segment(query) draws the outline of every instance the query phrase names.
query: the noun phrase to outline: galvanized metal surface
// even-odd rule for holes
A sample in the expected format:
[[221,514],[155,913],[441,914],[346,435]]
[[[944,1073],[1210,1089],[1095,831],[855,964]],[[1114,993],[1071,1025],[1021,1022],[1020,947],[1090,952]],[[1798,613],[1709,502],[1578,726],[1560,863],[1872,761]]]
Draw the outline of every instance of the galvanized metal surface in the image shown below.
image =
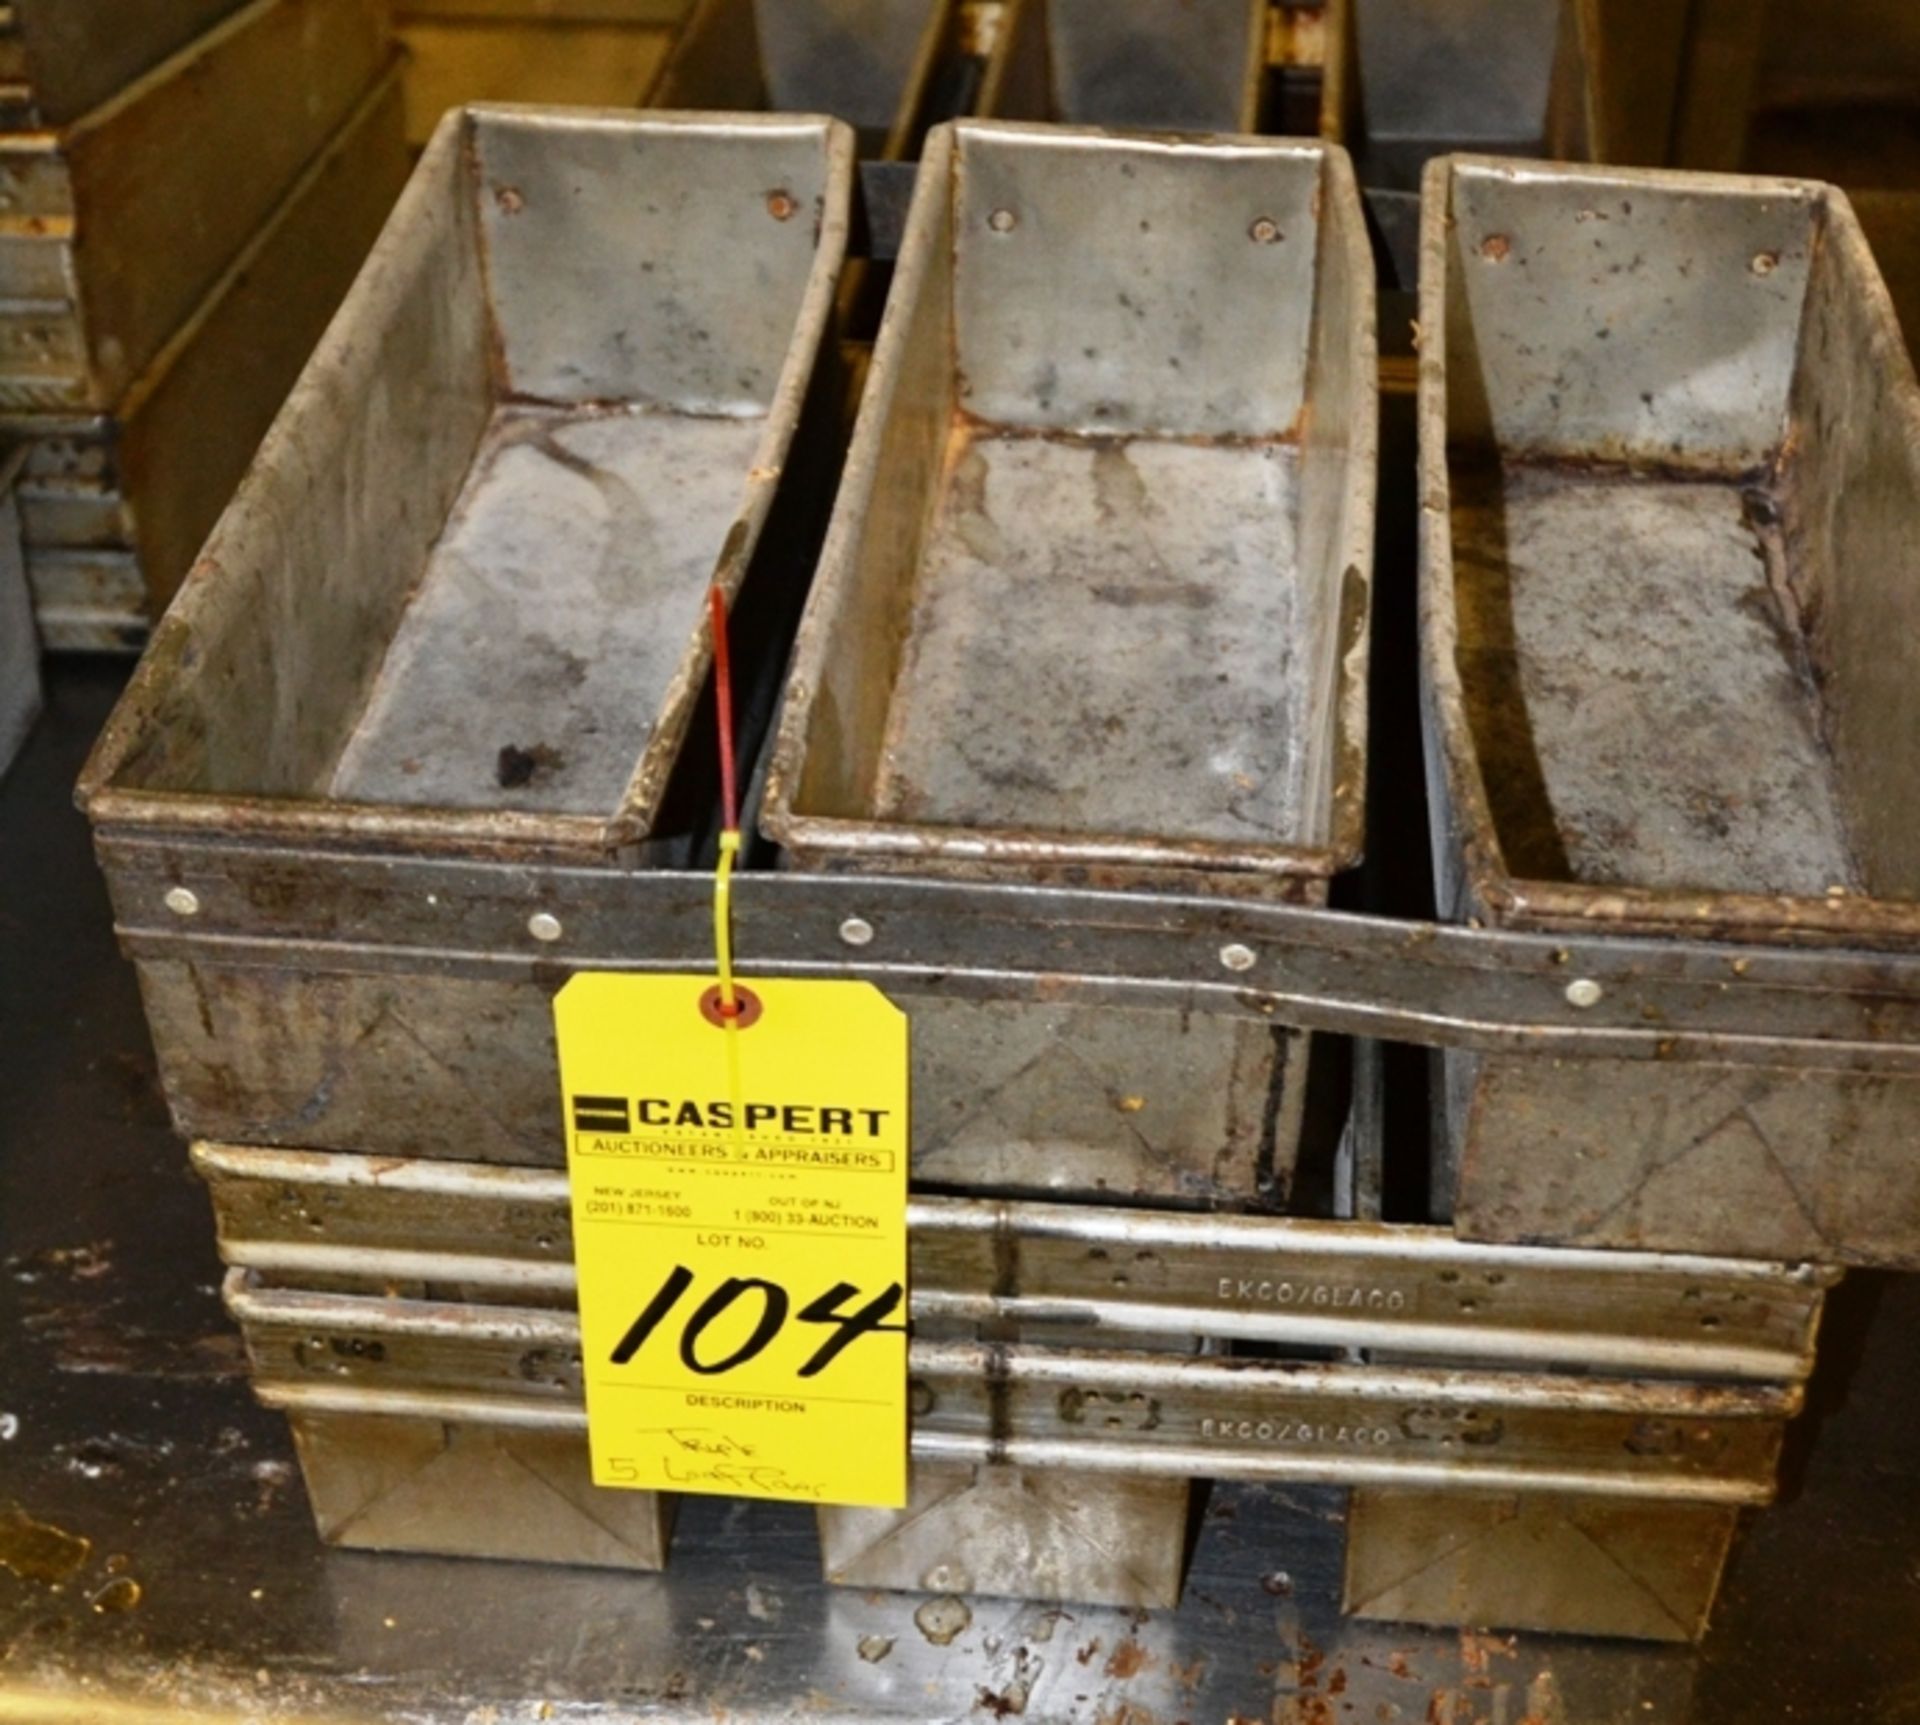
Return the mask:
[[[1117,885],[1246,870],[1303,893],[1354,857],[1364,759],[1365,613],[1375,424],[1372,301],[1357,203],[1341,156],[1315,145],[1242,143],[1205,150],[1162,142],[966,123],[931,141],[840,500],[799,644],[768,787],[765,825],[802,867],[872,867],[1052,880],[1079,868]],[[1166,682],[1180,697],[1143,711],[1137,690]],[[1007,611],[1018,587],[1019,628],[982,630]],[[1032,703],[1036,678],[1055,687],[1064,706]]]
[[[706,121],[587,112],[475,108],[448,119],[183,598],[167,619],[103,748],[99,773],[150,818],[197,806],[217,826],[248,796],[274,825],[478,855],[557,852],[599,862],[647,842],[657,823],[706,817],[671,805],[671,779],[709,668],[709,642],[699,607],[710,577],[743,606],[737,632],[748,689],[784,595],[766,574],[805,543],[760,545],[790,451],[804,470],[820,453],[795,444],[815,375],[832,357],[825,330],[845,242],[852,138],[830,122],[744,118]],[[509,589],[528,556],[512,530],[526,519],[528,485],[545,489],[542,521],[578,528],[568,548],[569,602],[530,617]],[[628,562],[652,511],[634,481],[655,482],[663,444],[683,479],[726,450],[731,511],[660,512],[649,565]],[[673,631],[644,691],[604,631],[643,606],[654,629]],[[448,721],[469,728],[475,702],[504,716],[412,792],[409,783],[449,740]],[[591,663],[607,652],[621,665],[615,691]],[[231,666],[235,685],[215,696],[208,665]],[[509,442],[508,420],[527,436],[498,460],[486,438]],[[461,537],[433,547],[457,508]],[[280,525],[297,494],[299,532]]]
[[1453,1625],[1470,1618],[1529,1630],[1676,1642],[1696,1642],[1705,1633],[1739,1520],[1738,1509],[1711,1505],[1634,1505],[1540,1495],[1439,1496],[1371,1487],[1351,1495],[1343,1603],[1351,1614],[1393,1622]]
[[366,94],[391,54],[382,0],[256,0],[64,130],[0,135],[0,181],[9,199],[0,241],[0,407],[18,410],[111,409],[148,366]]
[[0,41],[4,41],[7,99],[30,124],[55,128],[75,120],[155,66],[189,47],[196,37],[236,9],[241,0],[8,0]]
[[25,441],[29,459],[20,494],[29,567],[42,628],[51,649],[129,651],[144,644],[152,614],[170,598],[240,479],[271,419],[363,260],[407,175],[398,65],[385,74],[111,415],[65,418],[37,414],[0,417],[0,428]]
[[1184,1606],[1170,1613],[939,1600],[824,1586],[813,1517],[800,1507],[693,1498],[682,1503],[668,1573],[657,1577],[553,1566],[389,1557],[325,1547],[315,1537],[283,1418],[254,1404],[208,1268],[216,1259],[207,1202],[168,1126],[131,971],[119,962],[70,786],[125,667],[70,659],[52,664],[48,715],[0,792],[0,830],[33,843],[0,843],[0,1023],[0,1409],[20,1422],[0,1449],[0,1495],[37,1525],[92,1545],[63,1587],[0,1572],[0,1712],[41,1725],[176,1725],[183,1717],[467,1725],[489,1708],[514,1725],[573,1711],[709,1722],[716,1706],[749,1725],[810,1719],[979,1721],[981,1696],[1026,1695],[1029,1720],[1149,1713],[1165,1720],[1355,1713],[1437,1714],[1451,1725],[1509,1725],[1527,1713],[1665,1725],[1740,1725],[1785,1715],[1843,1725],[1884,1725],[1910,1688],[1920,1599],[1907,1574],[1920,1532],[1920,1459],[1910,1438],[1920,1410],[1920,1284],[1868,1274],[1835,1294],[1800,1484],[1738,1541],[1712,1631],[1700,1648],[1413,1628],[1342,1617],[1339,1594],[1347,1494],[1332,1487],[1217,1485],[1198,1509]]
[[979,111],[985,117],[1157,131],[1252,133],[1259,130],[1266,63],[1268,0],[1047,0],[1010,0],[982,86]]
[[[1391,1348],[1397,1355],[1570,1365],[1616,1372],[1773,1382],[1800,1381],[1810,1372],[1823,1292],[1837,1277],[1814,1269],[1629,1254],[1468,1246],[1438,1228],[1124,1211],[1095,1207],[918,1197],[911,1202],[913,1312],[921,1320],[1067,1325],[1111,1333],[1199,1336],[1300,1347]],[[224,1261],[296,1288],[339,1279],[365,1290],[486,1289],[463,1297],[519,1304],[570,1302],[574,1285],[567,1181],[560,1172],[199,1144],[192,1161],[211,1189]]]
[[[1508,926],[1692,934],[1731,942],[1848,940],[1868,949],[1908,946],[1919,929],[1904,782],[1912,767],[1920,672],[1887,556],[1907,539],[1906,478],[1920,468],[1920,392],[1856,222],[1838,193],[1801,183],[1508,165],[1463,159],[1430,175],[1422,327],[1446,333],[1422,353],[1423,605],[1444,913]],[[1576,1061],[1554,1072],[1496,1061],[1454,1074],[1460,1229],[1470,1235],[1912,1264],[1920,1254],[1920,1186],[1908,1151],[1916,1098],[1901,1081],[1678,1066],[1657,1072]]]

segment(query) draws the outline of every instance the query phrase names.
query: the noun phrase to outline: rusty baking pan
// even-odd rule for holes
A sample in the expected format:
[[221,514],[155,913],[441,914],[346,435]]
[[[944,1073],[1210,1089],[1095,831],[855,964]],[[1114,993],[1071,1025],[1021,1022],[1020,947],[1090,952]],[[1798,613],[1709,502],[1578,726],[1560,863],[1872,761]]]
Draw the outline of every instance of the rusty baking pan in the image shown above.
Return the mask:
[[1130,129],[1250,134],[1260,129],[1268,28],[1268,0],[1018,0],[1008,0],[981,90],[979,112],[987,117]]
[[[1752,943],[1908,951],[1920,936],[1920,846],[1907,793],[1920,753],[1920,659],[1902,579],[1920,463],[1920,397],[1889,299],[1846,198],[1816,183],[1558,167],[1467,158],[1435,164],[1427,183],[1421,374],[1424,656],[1433,772],[1444,820],[1438,858],[1443,916],[1547,933],[1670,936],[1722,943],[1730,975]],[[1447,1135],[1458,1166],[1457,1225],[1472,1236],[1914,1266],[1920,1263],[1920,1088],[1911,1077],[1697,1061],[1527,1060],[1447,1054]],[[1573,973],[1565,992],[1574,1009],[1600,1004],[1602,984]]]
[[779,542],[762,558],[763,534],[788,457],[806,459],[801,414],[820,365],[844,240],[853,151],[846,129],[822,119],[688,119],[570,110],[474,108],[448,117],[112,721],[82,789],[98,821],[226,839],[246,833],[422,855],[642,861],[685,841],[707,804],[676,808],[683,746],[709,669],[705,592],[714,580],[735,600],[741,641],[768,652],[764,617],[793,593]]
[[28,569],[43,637],[51,650],[138,652],[152,619],[171,597],[241,478],[263,434],[360,267],[408,174],[398,63],[390,67],[111,413],[98,415],[0,414],[0,431],[22,443],[28,457],[18,493]]
[[51,130],[0,134],[0,408],[37,410],[110,409],[149,365],[369,91],[392,54],[386,12],[379,0],[255,0],[71,123]]
[[[1359,854],[1375,419],[1371,278],[1353,185],[1340,152],[1315,144],[1246,141],[1209,145],[977,122],[939,130],[930,141],[840,498],[800,638],[767,786],[764,825],[800,869],[1253,893],[1323,903],[1329,879]],[[1298,1134],[1306,1039],[1267,1027],[1151,1009],[1091,1011],[1066,1002],[910,999],[917,1063],[961,1099],[951,1112],[916,1106],[915,1176],[927,1183],[1225,1202],[1286,1196]]]
[[1208,145],[966,121],[931,140],[836,514],[802,628],[768,787],[764,825],[801,866],[994,879],[1235,888],[1310,901],[1359,854],[1375,419],[1373,302],[1353,183],[1343,154],[1320,144],[1246,141]]

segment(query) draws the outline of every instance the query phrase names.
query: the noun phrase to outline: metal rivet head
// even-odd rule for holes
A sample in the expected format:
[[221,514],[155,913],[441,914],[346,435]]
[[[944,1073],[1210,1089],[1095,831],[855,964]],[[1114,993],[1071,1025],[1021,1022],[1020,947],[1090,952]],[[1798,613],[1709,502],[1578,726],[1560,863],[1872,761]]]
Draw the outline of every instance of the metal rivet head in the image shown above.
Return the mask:
[[1570,982],[1565,989],[1565,997],[1570,1005],[1579,1009],[1591,1008],[1600,1002],[1604,994],[1603,986],[1591,979],[1581,978]]
[[527,925],[529,933],[536,939],[545,942],[554,942],[561,938],[563,930],[560,920],[550,913],[542,911],[534,914],[530,917]]
[[845,919],[840,926],[839,933],[844,943],[856,947],[863,947],[869,945],[875,937],[875,931],[872,925],[865,919],[856,916]]
[[1241,943],[1232,943],[1223,947],[1220,952],[1220,960],[1224,967],[1233,972],[1243,972],[1252,968],[1256,962],[1256,955],[1252,949]]
[[1009,232],[1015,227],[1017,218],[1010,209],[1001,208],[993,211],[988,218],[988,225],[993,232],[1003,234]]
[[1273,244],[1279,242],[1284,236],[1277,222],[1271,217],[1263,216],[1258,218],[1249,227],[1249,237],[1255,242],[1261,244]]
[[778,189],[768,194],[767,201],[768,212],[776,219],[783,222],[789,220],[796,213],[798,206],[796,201],[790,193],[783,189]]
[[167,891],[163,901],[167,909],[178,916],[189,917],[197,915],[201,907],[197,894],[185,886],[175,886]]

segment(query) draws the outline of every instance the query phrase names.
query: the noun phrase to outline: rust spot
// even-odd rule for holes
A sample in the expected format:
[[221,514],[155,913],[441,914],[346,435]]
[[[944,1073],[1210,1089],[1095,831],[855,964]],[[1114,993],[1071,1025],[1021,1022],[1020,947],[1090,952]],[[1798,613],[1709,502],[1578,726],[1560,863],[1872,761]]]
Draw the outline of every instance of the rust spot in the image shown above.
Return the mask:
[[1139,1642],[1130,1637],[1115,1648],[1106,1665],[1105,1670],[1107,1676],[1121,1680],[1131,1679],[1153,1662],[1151,1656]]
[[775,189],[767,194],[766,205],[768,211],[776,220],[784,222],[788,220],[796,213],[798,206],[791,193],[784,189]]
[[1485,236],[1480,245],[1480,252],[1483,258],[1492,263],[1504,263],[1511,254],[1511,241],[1508,235],[1496,234]]
[[524,196],[515,186],[503,184],[495,187],[495,200],[502,213],[511,216],[521,213],[525,206]]

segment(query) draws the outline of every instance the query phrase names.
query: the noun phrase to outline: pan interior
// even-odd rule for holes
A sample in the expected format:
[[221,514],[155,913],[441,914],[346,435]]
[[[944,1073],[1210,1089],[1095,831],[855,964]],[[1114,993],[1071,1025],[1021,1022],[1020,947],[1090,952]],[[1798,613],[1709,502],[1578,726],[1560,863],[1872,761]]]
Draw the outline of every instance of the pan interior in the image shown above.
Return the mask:
[[1305,678],[1301,613],[1316,602],[1296,563],[1298,452],[1291,444],[1045,436],[964,426],[957,430],[915,588],[907,650],[894,688],[876,798],[882,818],[923,824],[1178,836],[1227,842],[1283,840],[1300,833],[1306,819]]
[[1623,469],[1516,463],[1455,468],[1453,524],[1461,664],[1472,724],[1509,869],[1527,878],[1673,890],[1719,888],[1813,896],[1859,886],[1810,660],[1785,575],[1776,504],[1762,485],[1709,476],[1663,479]]
[[597,814],[619,802],[693,632],[765,425],[764,417],[515,405],[497,411],[457,502],[419,580],[332,778],[330,796],[348,801]]

